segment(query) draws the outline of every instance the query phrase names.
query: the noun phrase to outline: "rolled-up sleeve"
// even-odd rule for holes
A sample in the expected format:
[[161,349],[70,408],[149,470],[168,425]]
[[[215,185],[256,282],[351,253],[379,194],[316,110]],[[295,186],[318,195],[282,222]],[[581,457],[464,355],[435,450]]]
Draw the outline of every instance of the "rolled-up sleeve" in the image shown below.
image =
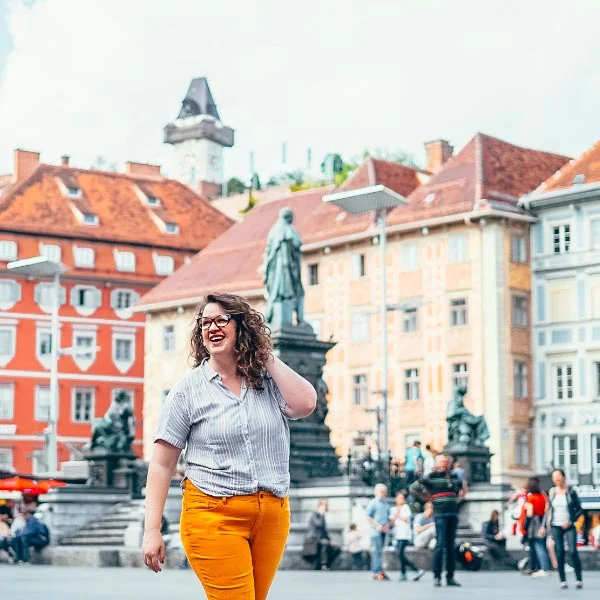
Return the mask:
[[267,392],[272,396],[277,403],[282,414],[287,418],[291,420],[295,419],[287,414],[287,405],[286,401],[281,392],[277,384],[272,377],[269,376],[265,378],[265,388]]
[[161,409],[158,426],[154,438],[154,442],[162,440],[178,448],[183,449],[186,445],[190,433],[191,425],[190,413],[188,404],[184,395],[179,392],[172,390],[167,397]]

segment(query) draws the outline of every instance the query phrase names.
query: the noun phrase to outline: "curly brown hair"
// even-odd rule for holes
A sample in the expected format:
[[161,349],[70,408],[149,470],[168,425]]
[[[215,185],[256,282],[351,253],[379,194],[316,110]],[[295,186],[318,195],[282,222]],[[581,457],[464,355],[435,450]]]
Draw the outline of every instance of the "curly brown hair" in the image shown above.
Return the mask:
[[202,315],[205,308],[209,303],[216,303],[222,306],[225,311],[231,315],[236,324],[237,337],[235,348],[237,355],[237,365],[238,371],[246,380],[246,386],[259,390],[263,390],[263,380],[266,370],[266,365],[273,348],[269,329],[262,314],[252,308],[245,299],[236,295],[216,292],[207,294],[201,302],[199,306],[191,336],[191,354],[196,368],[206,358],[210,355],[203,342],[201,323]]

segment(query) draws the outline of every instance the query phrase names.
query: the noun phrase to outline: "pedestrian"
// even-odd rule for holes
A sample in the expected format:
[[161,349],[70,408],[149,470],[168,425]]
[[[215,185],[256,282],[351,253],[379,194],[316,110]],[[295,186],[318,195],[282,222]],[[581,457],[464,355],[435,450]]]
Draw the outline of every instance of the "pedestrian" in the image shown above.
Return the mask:
[[454,462],[453,466],[452,473],[456,475],[461,482],[462,484],[465,480],[465,469],[463,468],[461,463],[458,460]]
[[412,513],[405,496],[402,492],[398,492],[396,496],[396,506],[392,509],[391,518],[390,520],[394,527],[394,538],[398,557],[400,564],[400,581],[407,581],[407,568],[415,573],[413,580],[417,581],[424,575],[425,571],[416,567],[405,555],[406,549],[412,540],[411,521]]
[[432,449],[430,444],[426,444],[425,449],[423,452],[423,476],[425,477],[431,473],[435,466],[435,455],[437,454]]
[[192,333],[192,352],[195,368],[174,385],[162,407],[148,474],[143,552],[146,565],[157,573],[165,559],[165,546],[159,530],[167,493],[181,450],[187,446],[185,478],[181,482],[183,501],[180,528],[182,542],[190,563],[210,600],[265,600],[284,550],[290,526],[289,489],[289,420],[305,417],[312,413],[316,404],[316,392],[312,385],[273,355],[272,345],[264,318],[241,297],[229,294],[211,293],[201,302]]
[[25,521],[24,527],[16,532],[11,540],[11,545],[15,555],[15,561],[19,563],[30,563],[30,546],[39,551],[49,544],[50,540],[48,528],[35,517],[33,511],[26,511],[22,514]]
[[365,564],[364,555],[365,554],[364,547],[363,537],[360,532],[359,532],[355,523],[351,523],[348,528],[345,541],[346,549],[350,553],[352,560],[352,569],[363,570]]
[[7,512],[0,512],[0,551],[4,551],[8,556],[8,560],[12,563],[16,557],[16,555],[12,547],[11,542],[12,535],[10,530],[9,521],[9,516]]
[[433,504],[433,509],[436,531],[436,545],[434,553],[434,587],[440,587],[444,557],[446,565],[446,586],[461,587],[454,577],[455,567],[455,540],[458,521],[458,499],[464,495],[466,488],[456,474],[451,471],[451,457],[441,454],[436,457],[436,469],[426,477],[419,479],[411,488],[414,494],[431,500]]
[[575,571],[577,589],[583,589],[582,567],[577,548],[577,533],[575,527],[575,522],[583,513],[579,498],[575,490],[567,484],[565,474],[562,469],[555,469],[552,474],[553,487],[549,490],[546,513],[540,534],[544,534],[549,527],[555,546],[560,585],[561,589],[567,589],[567,584],[565,570],[565,550],[564,539],[567,538],[570,559]]
[[511,568],[518,569],[517,561],[514,560],[506,548],[506,538],[500,533],[499,520],[499,511],[493,510],[488,521],[484,522],[482,530],[484,542],[492,557],[506,566]]
[[436,530],[435,521],[433,515],[433,503],[429,501],[424,504],[423,512],[416,515],[413,521],[414,543],[414,547],[421,549],[435,549],[436,543]]
[[543,526],[543,522],[547,509],[548,501],[546,496],[542,491],[539,478],[533,477],[527,481],[527,502],[523,505],[522,528],[524,539],[529,545],[529,569],[528,573],[535,577],[540,577],[547,576],[551,567],[550,560],[546,546],[546,532]]
[[372,551],[371,562],[371,567],[373,575],[373,579],[381,581],[389,580],[389,576],[383,571],[382,557],[386,536],[390,528],[390,506],[387,499],[387,486],[379,482],[374,488],[374,498],[370,500],[366,508],[366,513],[367,519],[371,527],[371,547]]
[[317,510],[310,516],[307,530],[306,539],[310,539],[314,545],[315,553],[312,559],[314,570],[328,570],[339,554],[340,550],[338,546],[331,541],[327,527],[326,520],[326,514],[328,511],[328,500],[323,498],[319,500]]
[[423,470],[423,455],[421,451],[421,441],[415,440],[412,445],[405,450],[405,464],[404,469],[407,480],[407,485],[410,485],[414,481],[416,477],[421,475]]

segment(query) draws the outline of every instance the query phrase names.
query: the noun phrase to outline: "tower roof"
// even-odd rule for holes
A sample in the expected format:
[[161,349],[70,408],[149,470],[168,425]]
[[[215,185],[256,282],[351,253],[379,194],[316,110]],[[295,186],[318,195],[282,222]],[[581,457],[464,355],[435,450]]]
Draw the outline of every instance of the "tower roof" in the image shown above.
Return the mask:
[[180,119],[192,116],[208,115],[220,120],[219,114],[208,84],[206,77],[193,78],[184,100],[177,118]]

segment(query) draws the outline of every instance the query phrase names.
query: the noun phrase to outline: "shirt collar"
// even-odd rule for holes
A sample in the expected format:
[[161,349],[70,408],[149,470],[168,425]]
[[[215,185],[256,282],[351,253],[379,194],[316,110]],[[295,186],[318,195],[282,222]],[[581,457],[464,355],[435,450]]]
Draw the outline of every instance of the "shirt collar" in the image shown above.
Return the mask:
[[204,358],[200,366],[204,375],[205,375],[206,379],[210,381],[216,378],[220,378],[220,376],[210,365],[207,358]]

